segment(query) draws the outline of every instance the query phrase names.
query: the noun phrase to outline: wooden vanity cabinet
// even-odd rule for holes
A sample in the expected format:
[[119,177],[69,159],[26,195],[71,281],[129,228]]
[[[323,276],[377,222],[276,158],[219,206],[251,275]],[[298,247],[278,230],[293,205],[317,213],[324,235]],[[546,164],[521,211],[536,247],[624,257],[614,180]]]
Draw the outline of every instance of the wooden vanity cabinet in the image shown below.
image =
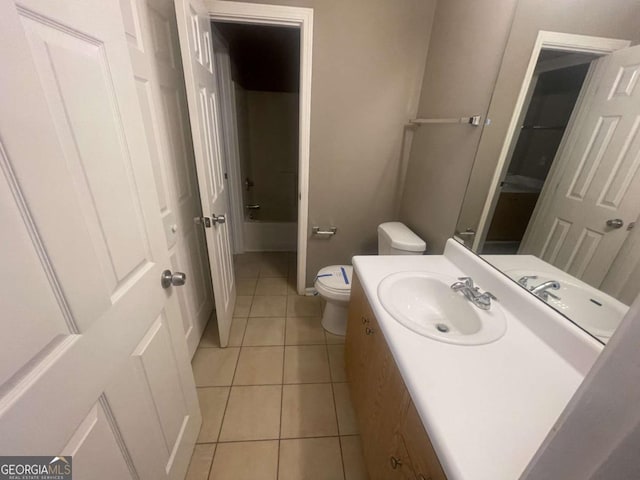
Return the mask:
[[360,431],[365,461],[371,480],[407,479],[412,480],[447,480],[407,390],[357,276],[354,273],[350,303],[345,348],[345,360],[351,395]]

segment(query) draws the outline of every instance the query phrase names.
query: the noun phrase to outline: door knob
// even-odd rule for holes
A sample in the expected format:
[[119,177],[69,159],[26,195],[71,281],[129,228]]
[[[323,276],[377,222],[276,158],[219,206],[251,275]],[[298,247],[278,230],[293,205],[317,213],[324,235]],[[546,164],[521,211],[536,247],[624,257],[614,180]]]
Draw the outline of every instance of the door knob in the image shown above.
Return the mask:
[[162,271],[161,280],[161,285],[165,290],[171,286],[183,286],[186,282],[186,274],[181,272],[177,272],[173,273],[169,269]]
[[624,221],[621,219],[610,219],[606,221],[606,225],[611,228],[615,229],[619,229],[620,228],[624,225]]
[[218,215],[212,214],[212,215],[211,219],[213,223],[222,224],[226,223],[226,219],[224,215]]

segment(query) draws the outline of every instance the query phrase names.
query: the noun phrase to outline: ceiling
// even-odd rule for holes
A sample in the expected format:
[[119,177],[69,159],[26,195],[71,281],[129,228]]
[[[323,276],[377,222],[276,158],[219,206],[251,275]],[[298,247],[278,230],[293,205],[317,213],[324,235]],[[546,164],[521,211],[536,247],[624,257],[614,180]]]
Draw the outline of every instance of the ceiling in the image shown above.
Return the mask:
[[233,79],[246,90],[285,92],[299,92],[299,68],[300,46],[299,29],[294,28],[232,23],[213,22],[213,26],[220,34],[227,44],[231,58]]

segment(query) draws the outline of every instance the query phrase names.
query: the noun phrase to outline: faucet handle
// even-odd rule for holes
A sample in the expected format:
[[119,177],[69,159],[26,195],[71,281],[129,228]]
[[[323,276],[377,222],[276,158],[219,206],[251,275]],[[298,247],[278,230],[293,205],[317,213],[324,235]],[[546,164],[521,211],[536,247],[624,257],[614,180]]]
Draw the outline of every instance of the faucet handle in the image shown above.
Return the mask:
[[492,300],[497,300],[497,297],[490,292],[486,291],[481,295],[488,297]]
[[472,288],[474,287],[474,282],[472,278],[470,277],[458,277],[458,280],[464,282],[464,283],[467,287]]
[[527,287],[528,280],[534,280],[538,278],[538,276],[536,275],[527,275],[520,277],[517,282],[519,284],[523,286],[523,287]]

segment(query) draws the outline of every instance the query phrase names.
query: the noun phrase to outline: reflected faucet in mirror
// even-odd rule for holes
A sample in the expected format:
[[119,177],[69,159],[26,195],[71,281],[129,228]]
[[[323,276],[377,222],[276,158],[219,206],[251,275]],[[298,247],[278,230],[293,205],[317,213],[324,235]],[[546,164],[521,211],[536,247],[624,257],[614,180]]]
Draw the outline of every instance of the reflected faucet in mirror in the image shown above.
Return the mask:
[[518,284],[526,288],[534,294],[546,301],[550,297],[556,300],[561,300],[561,298],[555,295],[548,291],[549,289],[558,290],[560,289],[560,283],[554,280],[549,280],[538,285],[534,286],[528,287],[528,281],[538,279],[538,275],[524,275],[518,279]]
[[[606,342],[640,291],[640,233],[633,228],[640,217],[640,136],[637,121],[640,109],[640,46],[629,47],[630,41],[539,31],[517,101],[512,107],[511,120],[492,171],[486,158],[476,159],[454,237],[506,273],[523,287],[600,340]],[[505,100],[495,91],[488,117],[492,117],[492,108],[505,109]],[[495,145],[495,133],[485,129],[480,140],[481,147],[487,134],[491,145]],[[511,76],[513,67],[503,62],[499,75]],[[579,40],[583,47],[573,48]]]
[[560,290],[560,283],[554,280],[549,280],[535,287],[532,287],[530,290],[533,294],[541,298],[546,301],[550,297],[556,300],[561,300],[561,298],[556,295],[552,294],[549,290]]

